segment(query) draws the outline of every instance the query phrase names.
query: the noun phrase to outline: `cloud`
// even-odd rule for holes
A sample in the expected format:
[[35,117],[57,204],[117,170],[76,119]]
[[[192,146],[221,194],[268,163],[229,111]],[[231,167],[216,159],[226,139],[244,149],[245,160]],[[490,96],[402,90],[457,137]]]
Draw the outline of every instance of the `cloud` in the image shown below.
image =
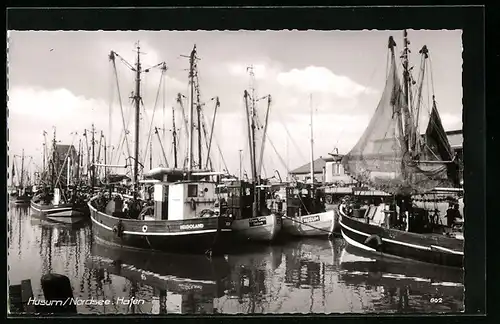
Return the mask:
[[377,93],[374,89],[368,88],[357,83],[345,76],[340,76],[335,74],[327,68],[323,67],[310,66],[304,69],[293,69],[287,72],[278,73],[277,80],[280,85],[287,87],[292,87],[302,92],[308,93],[312,92],[331,93],[342,98],[349,98],[357,96],[363,93]]
[[102,100],[89,99],[82,96],[76,96],[68,90],[63,88],[52,90],[46,90],[38,88],[32,88],[16,87],[8,91],[8,107],[11,114],[27,115],[40,121],[70,121],[75,113],[83,113],[83,116],[88,115],[95,110],[99,110],[108,105]]
[[445,113],[440,114],[440,115],[443,126],[445,130],[449,130],[462,129],[462,117],[461,115],[446,113]]

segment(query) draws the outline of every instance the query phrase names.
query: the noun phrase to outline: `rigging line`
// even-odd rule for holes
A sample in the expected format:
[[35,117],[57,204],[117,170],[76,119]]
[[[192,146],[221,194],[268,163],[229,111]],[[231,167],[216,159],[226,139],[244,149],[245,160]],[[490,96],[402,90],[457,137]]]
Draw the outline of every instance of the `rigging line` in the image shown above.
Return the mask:
[[[119,85],[118,72],[116,67],[115,60],[112,60],[114,69],[113,68],[114,72],[116,83],[118,95],[121,113],[122,121],[122,123],[125,131],[127,128],[125,121],[123,109],[122,98],[120,89]],[[130,156],[130,149],[128,141],[128,139],[126,139],[126,142],[127,152]]]
[[432,62],[430,54],[428,54],[429,58],[429,64],[431,80],[432,92],[433,97],[435,95],[434,86],[432,68]]
[[[133,104],[131,101],[128,112],[129,114],[128,118],[126,122],[126,127],[124,130],[124,136],[123,141],[128,145],[128,137],[127,137],[130,133],[128,130],[129,125],[131,121],[134,118],[130,115],[133,115],[134,109],[132,109]],[[132,168],[132,163],[130,167]],[[127,156],[131,156],[130,154]],[[128,152],[130,151],[128,150],[127,150]],[[128,146],[126,147],[128,148]]]
[[228,168],[221,149],[215,133],[213,134],[213,138],[215,142],[219,152],[221,158],[224,166],[226,170],[227,173],[229,173],[229,169]]
[[73,146],[75,138],[77,134],[75,134],[73,135],[73,139],[71,143],[71,144],[68,149],[66,155],[64,159],[63,166],[62,164],[61,169],[56,181],[56,185],[59,184],[60,178],[64,169],[64,163],[68,163],[65,161],[68,159],[71,147]]
[[283,165],[287,171],[288,174],[290,171],[286,163],[282,157],[278,152],[274,144],[271,139],[271,138],[268,137],[268,140],[271,146],[275,152],[278,158]]
[[[109,74],[109,86],[110,92],[109,101],[109,105],[108,110],[109,108],[109,114],[108,119],[109,117],[108,124],[108,141],[111,146],[112,142],[112,129],[113,109],[113,100],[114,96],[113,79],[113,68],[111,68],[111,70]],[[111,162],[111,153],[109,156]]]
[[[297,144],[294,139],[291,135],[286,125],[282,120],[281,118],[278,118],[278,122],[279,121],[285,130],[288,136],[292,143],[295,147],[300,156],[303,160],[307,160],[303,154],[302,151],[303,151]],[[276,110],[274,115],[278,114],[278,117],[280,117],[282,116],[280,112]]]
[[[429,89],[430,91],[429,84],[430,81],[428,80],[430,79],[429,76],[429,72],[428,71],[426,79],[427,83],[427,110],[430,115],[429,107],[431,106],[430,104],[430,100]],[[426,69],[429,69],[428,65],[426,65]]]
[[385,75],[386,75],[385,79],[387,80],[389,72],[389,65],[390,53],[390,49],[388,49],[386,53],[387,53],[386,62],[386,66],[385,73],[386,71]]

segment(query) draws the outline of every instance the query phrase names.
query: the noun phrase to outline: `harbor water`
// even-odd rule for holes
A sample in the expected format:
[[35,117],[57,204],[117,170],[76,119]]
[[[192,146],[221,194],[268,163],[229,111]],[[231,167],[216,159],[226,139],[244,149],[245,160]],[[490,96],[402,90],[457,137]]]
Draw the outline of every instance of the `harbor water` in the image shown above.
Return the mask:
[[16,285],[26,278],[31,280],[35,299],[44,300],[40,279],[46,273],[57,273],[67,276],[70,280],[78,312],[82,314],[267,314],[312,313],[454,313],[464,311],[463,271],[398,260],[392,260],[346,247],[342,238],[328,239],[300,239],[274,245],[250,247],[240,253],[210,258],[203,256],[149,253],[137,250],[125,250],[94,240],[90,223],[74,226],[44,222],[30,216],[30,208],[10,206],[8,218],[8,273],[9,285]]

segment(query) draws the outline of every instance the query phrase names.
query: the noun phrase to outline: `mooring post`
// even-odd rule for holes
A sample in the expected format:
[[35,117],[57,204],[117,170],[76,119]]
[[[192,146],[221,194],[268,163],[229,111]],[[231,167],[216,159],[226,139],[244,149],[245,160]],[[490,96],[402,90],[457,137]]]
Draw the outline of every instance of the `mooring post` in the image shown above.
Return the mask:
[[68,277],[66,276],[54,273],[45,274],[41,279],[41,283],[44,295],[45,301],[51,304],[48,306],[40,310],[45,313],[75,313],[77,312],[75,303],[73,301],[73,295],[70,281]]
[[37,311],[36,310],[35,306],[30,303],[30,299],[33,299],[33,293],[32,289],[31,280],[29,279],[25,279],[27,280],[22,280],[21,285],[21,296],[23,307],[24,312],[29,313],[34,313]]

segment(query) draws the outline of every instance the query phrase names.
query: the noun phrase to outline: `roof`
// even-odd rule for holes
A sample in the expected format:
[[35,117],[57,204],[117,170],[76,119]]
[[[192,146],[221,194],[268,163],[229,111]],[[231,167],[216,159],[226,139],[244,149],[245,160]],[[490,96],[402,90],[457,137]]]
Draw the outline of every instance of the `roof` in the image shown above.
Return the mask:
[[77,153],[76,150],[74,146],[74,145],[56,144],[56,153],[57,153],[59,157],[65,158],[68,153],[69,150],[71,150],[71,153],[74,157]]
[[344,155],[343,154],[327,153],[331,156],[323,158],[326,162],[337,162],[341,161]]
[[[324,168],[326,164],[326,160],[321,157],[313,161],[314,169],[314,173],[322,173]],[[296,169],[289,172],[291,174],[305,174],[310,173],[310,162],[306,164],[301,166],[302,167],[296,168]]]

